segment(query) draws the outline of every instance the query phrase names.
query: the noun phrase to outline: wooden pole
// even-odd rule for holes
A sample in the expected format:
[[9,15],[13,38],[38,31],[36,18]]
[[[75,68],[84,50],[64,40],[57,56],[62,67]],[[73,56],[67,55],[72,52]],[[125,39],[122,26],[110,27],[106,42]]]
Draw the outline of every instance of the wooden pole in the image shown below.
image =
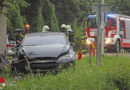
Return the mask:
[[101,58],[101,5],[99,3],[97,6],[97,10],[96,14],[97,18],[97,41],[96,39],[97,45],[97,49],[96,54],[97,52],[96,56],[97,54],[96,59],[96,64],[98,65]]

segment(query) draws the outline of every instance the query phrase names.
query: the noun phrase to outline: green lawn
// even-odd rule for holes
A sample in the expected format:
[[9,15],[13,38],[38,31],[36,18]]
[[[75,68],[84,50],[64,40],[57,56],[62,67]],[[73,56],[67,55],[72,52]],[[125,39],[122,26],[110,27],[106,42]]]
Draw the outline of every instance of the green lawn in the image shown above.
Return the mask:
[[129,90],[130,88],[130,58],[126,57],[119,56],[113,57],[109,56],[105,56],[103,57],[102,58],[102,64],[99,66],[98,67],[95,63],[95,57],[92,58],[92,67],[90,68],[88,57],[84,57],[83,59],[79,61],[77,59],[75,69],[73,68],[68,69],[61,72],[56,75],[46,74],[48,75],[28,75],[26,76],[22,79],[16,80],[12,75],[9,70],[6,70],[6,72],[1,73],[0,76],[3,76],[5,79],[7,85],[8,86],[2,89],[9,90]]

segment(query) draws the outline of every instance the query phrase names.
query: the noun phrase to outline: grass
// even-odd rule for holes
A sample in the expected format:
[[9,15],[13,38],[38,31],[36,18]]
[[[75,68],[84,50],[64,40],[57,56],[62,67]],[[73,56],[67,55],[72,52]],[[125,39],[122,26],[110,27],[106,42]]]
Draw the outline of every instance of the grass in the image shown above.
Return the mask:
[[130,87],[129,88],[130,82],[130,58],[128,57],[117,56],[115,57],[109,56],[106,56],[102,57],[102,64],[99,66],[96,65],[96,59],[94,56],[92,59],[92,65],[90,68],[88,57],[84,57],[83,59],[79,61],[77,59],[75,69],[73,68],[67,69],[69,70],[64,70],[56,75],[52,75],[48,73],[49,74],[43,75],[38,74],[36,75],[27,75],[22,79],[16,80],[10,72],[11,71],[7,70],[6,71],[1,73],[0,76],[3,76],[7,84],[7,87],[2,88],[5,90],[128,90]]

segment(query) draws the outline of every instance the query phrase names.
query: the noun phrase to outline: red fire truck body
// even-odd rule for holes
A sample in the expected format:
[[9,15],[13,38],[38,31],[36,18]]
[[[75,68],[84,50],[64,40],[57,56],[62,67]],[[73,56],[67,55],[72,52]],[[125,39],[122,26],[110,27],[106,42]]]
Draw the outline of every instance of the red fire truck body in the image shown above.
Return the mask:
[[[105,42],[105,46],[107,49],[108,50],[113,50],[117,52],[117,53],[120,52],[121,49],[126,49],[130,48],[130,17],[128,16],[117,14],[107,14],[106,17],[107,15],[105,22],[105,34],[104,32],[105,37],[104,42]],[[96,15],[89,15],[88,17],[86,30],[87,34],[86,33],[87,37],[87,42],[88,44],[92,42],[96,41],[97,28],[96,21]]]

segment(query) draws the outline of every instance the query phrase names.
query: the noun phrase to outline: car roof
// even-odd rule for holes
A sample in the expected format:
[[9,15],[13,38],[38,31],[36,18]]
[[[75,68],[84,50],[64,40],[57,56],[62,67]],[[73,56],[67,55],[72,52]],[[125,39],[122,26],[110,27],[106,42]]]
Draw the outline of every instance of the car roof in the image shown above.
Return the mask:
[[59,35],[57,36],[61,35],[59,36],[65,36],[65,34],[61,32],[36,32],[34,33],[26,34],[26,36],[33,36],[46,35]]
[[21,28],[17,29],[13,31],[14,33],[17,32],[24,32],[24,29],[19,29]]

